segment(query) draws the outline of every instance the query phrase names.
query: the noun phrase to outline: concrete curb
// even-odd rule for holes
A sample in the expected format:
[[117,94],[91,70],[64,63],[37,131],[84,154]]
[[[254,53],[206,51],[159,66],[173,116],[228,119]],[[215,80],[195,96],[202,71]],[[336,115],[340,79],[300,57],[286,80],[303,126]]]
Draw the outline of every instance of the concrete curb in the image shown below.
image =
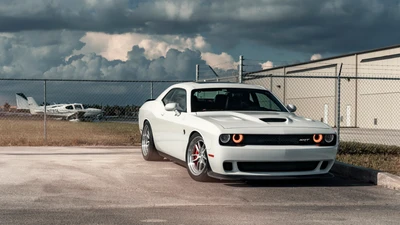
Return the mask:
[[337,174],[341,176],[348,177],[355,179],[375,184],[376,185],[381,186],[395,190],[400,190],[400,176],[368,168],[353,165],[341,162],[336,161],[332,168],[330,172]]

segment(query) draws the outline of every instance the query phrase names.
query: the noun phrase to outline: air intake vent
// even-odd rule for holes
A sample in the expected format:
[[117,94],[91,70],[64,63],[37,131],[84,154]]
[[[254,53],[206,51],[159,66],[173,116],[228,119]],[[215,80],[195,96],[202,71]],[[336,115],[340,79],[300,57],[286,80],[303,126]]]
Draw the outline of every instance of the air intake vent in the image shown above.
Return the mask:
[[260,120],[264,121],[265,122],[285,122],[288,120],[285,118],[261,118]]

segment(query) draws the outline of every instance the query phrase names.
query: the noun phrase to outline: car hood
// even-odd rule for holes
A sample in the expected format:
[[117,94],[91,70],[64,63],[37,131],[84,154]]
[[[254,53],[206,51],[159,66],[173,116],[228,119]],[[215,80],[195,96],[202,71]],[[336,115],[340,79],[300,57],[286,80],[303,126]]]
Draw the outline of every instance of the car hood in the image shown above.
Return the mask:
[[308,128],[319,128],[326,129],[331,127],[324,123],[310,119],[298,116],[292,113],[284,112],[260,112],[226,111],[220,111],[218,112],[203,112],[197,113],[197,116],[202,118],[215,124],[219,125],[225,129],[244,128],[263,128],[267,127]]

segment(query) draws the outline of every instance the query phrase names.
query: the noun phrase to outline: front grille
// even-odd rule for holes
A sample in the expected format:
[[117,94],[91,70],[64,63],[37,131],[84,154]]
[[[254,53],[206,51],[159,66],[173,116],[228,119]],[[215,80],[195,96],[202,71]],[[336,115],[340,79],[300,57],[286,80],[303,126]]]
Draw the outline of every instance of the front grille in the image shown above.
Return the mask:
[[313,135],[245,135],[244,142],[243,140],[243,145],[316,145],[313,141]]
[[243,172],[293,172],[310,171],[314,170],[317,166],[318,165],[319,161],[304,161],[300,162],[237,162],[238,169]]
[[229,146],[234,146],[257,145],[271,145],[269,146],[276,145],[305,145],[334,146],[336,143],[336,134],[334,140],[330,143],[326,143],[324,139],[317,145],[313,140],[313,134],[305,134],[287,135],[265,134],[243,134],[243,140],[241,143],[237,144],[233,142],[232,137],[228,143],[223,143],[220,141],[218,142],[222,145]]

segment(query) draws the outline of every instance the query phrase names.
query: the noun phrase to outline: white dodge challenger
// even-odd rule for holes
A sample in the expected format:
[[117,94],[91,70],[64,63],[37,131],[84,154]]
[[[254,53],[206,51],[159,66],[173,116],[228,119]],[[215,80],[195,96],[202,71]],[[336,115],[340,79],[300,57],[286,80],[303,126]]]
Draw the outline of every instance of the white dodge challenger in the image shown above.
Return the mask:
[[337,133],[333,128],[324,123],[295,115],[296,107],[292,105],[284,106],[280,100],[268,90],[260,86],[247,84],[231,83],[204,83],[189,82],[172,85],[160,94],[157,98],[146,101],[139,110],[139,127],[141,135],[141,150],[144,159],[151,161],[167,159],[183,164],[186,168],[191,178],[197,181],[207,181],[215,179],[238,179],[297,178],[332,177],[329,172],[335,161],[338,148]]

